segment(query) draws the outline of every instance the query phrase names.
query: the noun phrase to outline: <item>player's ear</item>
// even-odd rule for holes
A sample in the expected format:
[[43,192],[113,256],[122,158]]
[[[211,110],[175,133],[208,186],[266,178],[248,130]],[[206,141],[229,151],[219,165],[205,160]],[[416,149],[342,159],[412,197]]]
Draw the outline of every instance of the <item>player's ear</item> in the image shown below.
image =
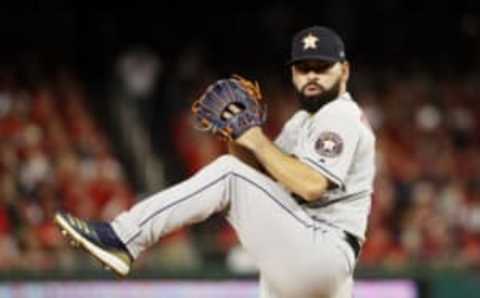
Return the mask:
[[296,66],[292,65],[290,67],[290,75],[291,81],[295,86],[295,82],[296,74],[295,67]]
[[295,69],[296,71],[295,66],[293,63],[290,67],[290,72],[293,79],[293,77],[295,73]]
[[350,65],[348,61],[345,61],[341,63],[342,69],[342,79],[346,82],[347,82],[350,76]]

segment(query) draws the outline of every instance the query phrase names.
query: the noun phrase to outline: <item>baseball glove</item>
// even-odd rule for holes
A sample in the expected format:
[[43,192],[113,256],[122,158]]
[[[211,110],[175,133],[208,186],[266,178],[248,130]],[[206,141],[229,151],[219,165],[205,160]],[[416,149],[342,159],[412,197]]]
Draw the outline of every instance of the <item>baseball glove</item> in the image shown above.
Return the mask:
[[192,107],[192,111],[196,117],[198,129],[216,134],[229,141],[236,139],[251,127],[263,125],[266,119],[266,106],[262,101],[262,97],[258,83],[254,83],[235,74],[232,78],[219,80],[210,85],[197,101],[195,101]]

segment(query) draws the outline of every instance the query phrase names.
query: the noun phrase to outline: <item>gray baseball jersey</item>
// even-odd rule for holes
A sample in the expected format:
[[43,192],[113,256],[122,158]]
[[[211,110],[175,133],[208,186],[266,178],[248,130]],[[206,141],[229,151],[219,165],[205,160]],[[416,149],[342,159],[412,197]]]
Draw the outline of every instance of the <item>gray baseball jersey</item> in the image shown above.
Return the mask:
[[368,215],[370,211],[372,188],[375,172],[374,161],[375,137],[359,106],[352,99],[349,93],[346,93],[324,106],[312,116],[304,111],[297,112],[286,124],[275,142],[284,151],[295,156],[328,178],[336,187],[326,192],[322,198],[316,202],[304,205],[305,211],[311,215],[314,219],[347,231],[364,241]]

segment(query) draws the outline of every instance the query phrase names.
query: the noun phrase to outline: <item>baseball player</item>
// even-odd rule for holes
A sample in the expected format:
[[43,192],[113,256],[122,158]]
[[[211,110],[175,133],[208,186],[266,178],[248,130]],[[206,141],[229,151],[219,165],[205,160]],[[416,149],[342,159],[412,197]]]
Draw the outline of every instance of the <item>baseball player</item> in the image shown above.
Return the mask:
[[[203,221],[214,213],[223,211],[236,232],[242,244],[257,264],[260,274],[260,297],[269,298],[352,297],[353,273],[365,235],[370,208],[374,171],[375,138],[360,108],[347,91],[349,68],[341,38],[329,28],[316,26],[301,30],[293,37],[291,59],[287,65],[291,68],[292,82],[297,91],[301,109],[288,120],[274,143],[264,135],[260,126],[253,126],[231,142],[231,154],[222,156],[185,181],[145,199],[121,214],[110,223],[96,223],[84,221],[69,214],[57,213],[54,220],[74,245],[82,248],[120,275],[126,275],[135,259],[163,236],[183,226]],[[261,171],[246,163],[249,153],[265,171]]]

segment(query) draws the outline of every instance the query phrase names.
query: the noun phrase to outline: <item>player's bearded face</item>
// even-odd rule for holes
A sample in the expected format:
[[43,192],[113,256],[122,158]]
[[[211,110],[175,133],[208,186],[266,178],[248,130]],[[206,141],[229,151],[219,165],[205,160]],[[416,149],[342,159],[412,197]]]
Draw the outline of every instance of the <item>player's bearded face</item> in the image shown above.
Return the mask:
[[[323,105],[333,100],[338,97],[340,92],[341,78],[339,77],[333,85],[328,89],[326,89],[322,86],[314,81],[308,83],[299,90],[297,90],[298,99],[299,99],[302,110],[303,109],[310,113],[313,113],[320,109]],[[314,90],[316,89],[319,91],[313,94],[309,94],[308,90]]]
[[314,113],[327,103],[339,96],[342,88],[342,77],[344,80],[344,70],[341,63],[333,63],[322,61],[304,61],[296,64],[292,67],[293,82],[296,88],[299,101],[302,108],[310,113]]

